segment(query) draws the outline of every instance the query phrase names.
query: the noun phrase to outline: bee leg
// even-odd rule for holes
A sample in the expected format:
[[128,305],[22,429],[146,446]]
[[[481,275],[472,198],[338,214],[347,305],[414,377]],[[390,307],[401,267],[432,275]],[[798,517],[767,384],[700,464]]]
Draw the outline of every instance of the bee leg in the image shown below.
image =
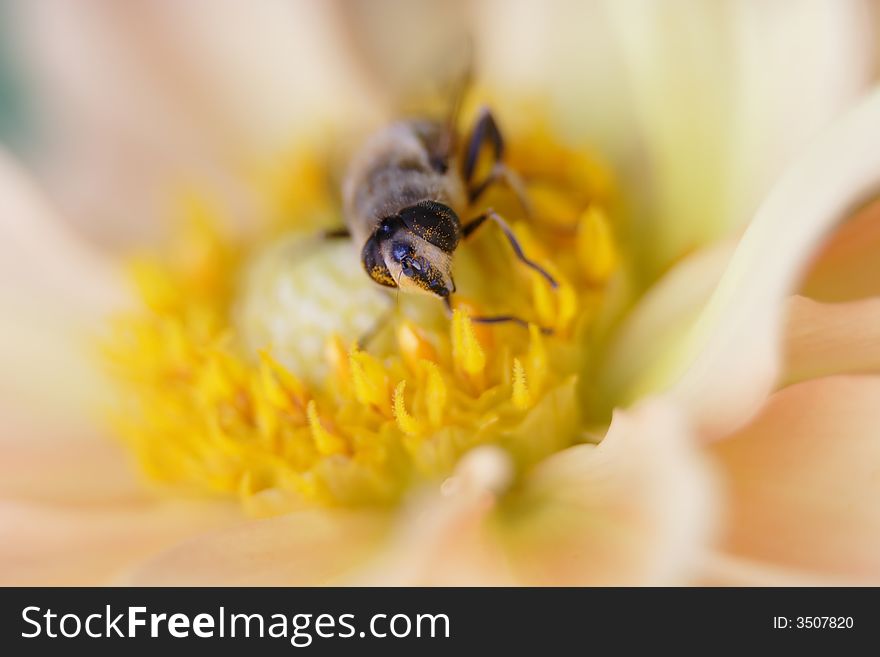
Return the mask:
[[526,256],[521,247],[512,230],[502,217],[493,210],[489,209],[484,213],[464,224],[462,228],[462,232],[463,238],[467,238],[488,220],[494,221],[501,229],[514,251],[518,259],[524,264],[540,274],[548,281],[552,288],[558,288],[558,283],[548,272]]
[[[497,124],[489,108],[483,107],[469,137],[462,173],[465,181],[469,186],[473,183],[473,177],[478,157],[486,141],[491,145],[495,161],[500,162],[503,157],[505,144]],[[474,187],[479,188],[485,186],[485,181]]]
[[322,238],[327,239],[331,239],[350,238],[351,235],[348,229],[344,227],[340,228],[323,230],[321,234]]
[[[476,202],[490,186],[497,183],[503,183],[513,191],[527,216],[532,216],[531,208],[523,182],[518,175],[502,162],[505,148],[503,137],[493,116],[488,108],[483,108],[470,136],[463,166],[463,177],[468,187],[468,198],[471,203]],[[495,162],[491,170],[484,180],[476,184],[473,180],[477,159],[486,141],[491,145]]]
[[[485,324],[512,323],[516,324],[524,328],[528,328],[529,322],[519,317],[512,315],[499,315],[495,316],[475,316],[469,318],[471,322]],[[445,297],[444,300],[448,316],[452,315],[452,307],[450,297]],[[551,335],[554,330],[541,326],[540,330],[543,335]]]

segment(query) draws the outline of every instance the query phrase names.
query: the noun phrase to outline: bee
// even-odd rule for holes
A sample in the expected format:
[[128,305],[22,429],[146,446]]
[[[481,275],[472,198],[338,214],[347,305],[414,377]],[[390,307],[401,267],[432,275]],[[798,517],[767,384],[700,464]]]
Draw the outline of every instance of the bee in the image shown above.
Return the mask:
[[[501,216],[490,209],[463,222],[460,216],[494,184],[506,184],[514,189],[525,208],[527,204],[519,179],[503,162],[505,146],[498,124],[488,108],[481,110],[460,153],[455,128],[458,101],[447,121],[423,118],[400,119],[373,135],[351,161],[343,185],[343,200],[346,229],[334,232],[336,236],[350,236],[359,247],[363,267],[372,280],[384,287],[431,295],[443,300],[449,313],[452,309],[451,296],[457,290],[452,274],[453,256],[459,244],[488,221],[494,222],[502,231],[519,261],[540,274],[555,288],[558,284],[550,274],[526,256],[511,229]],[[477,159],[486,147],[490,149],[493,165],[490,172],[481,180],[475,180]],[[511,314],[471,318],[480,323],[512,322],[527,325],[524,320]]]

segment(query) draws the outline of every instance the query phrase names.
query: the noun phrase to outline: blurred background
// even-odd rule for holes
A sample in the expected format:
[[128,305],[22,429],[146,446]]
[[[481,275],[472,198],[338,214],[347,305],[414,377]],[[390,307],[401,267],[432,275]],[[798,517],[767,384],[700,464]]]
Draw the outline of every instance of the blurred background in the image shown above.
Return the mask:
[[[92,241],[112,250],[155,239],[165,229],[168,188],[185,180],[210,185],[229,198],[237,197],[242,162],[279,151],[320,128],[362,130],[389,113],[395,101],[456,55],[467,37],[472,40],[479,82],[540,100],[566,130],[586,136],[620,168],[638,166],[638,134],[655,100],[672,106],[710,169],[723,159],[729,138],[719,133],[717,118],[752,155],[765,180],[771,178],[791,149],[774,127],[785,121],[787,142],[803,140],[860,92],[876,72],[876,3],[868,1],[793,0],[776,2],[635,2],[500,0],[447,1],[341,0],[314,3],[307,0],[220,1],[5,0],[0,3],[0,141],[33,173],[67,220]],[[792,115],[779,115],[779,108],[795,108]]]
[[[101,499],[122,472],[87,441],[77,451],[91,456],[96,475],[83,487],[61,455],[56,438],[97,435],[93,410],[102,385],[80,343],[124,297],[117,265],[131,252],[159,244],[179,219],[173,209],[182,189],[193,188],[223,206],[234,220],[245,224],[254,211],[254,168],[274,162],[284,171],[286,157],[304,147],[329,145],[344,157],[362,136],[396,114],[409,98],[436,91],[436,82],[472,56],[480,99],[488,99],[503,125],[515,124],[521,107],[536,108],[563,146],[588,146],[610,166],[639,239],[631,256],[645,271],[642,290],[700,247],[734,243],[781,172],[831,123],[876,86],[880,72],[880,0],[395,0],[0,0],[0,333],[0,466],[0,494],[17,487],[42,500],[42,484],[24,466],[40,461],[43,479],[56,483],[65,500]],[[64,515],[58,534],[32,532],[36,546],[75,534],[79,528]],[[868,277],[849,274],[848,283]]]

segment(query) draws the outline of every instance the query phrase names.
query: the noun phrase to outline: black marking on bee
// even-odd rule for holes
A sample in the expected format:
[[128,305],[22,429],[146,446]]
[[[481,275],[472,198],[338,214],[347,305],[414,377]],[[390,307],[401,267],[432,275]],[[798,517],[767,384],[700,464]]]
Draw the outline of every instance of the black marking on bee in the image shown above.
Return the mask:
[[367,240],[362,251],[361,258],[365,270],[374,281],[386,287],[396,288],[397,284],[386,265],[380,249],[382,241],[376,234]]
[[461,230],[460,221],[456,213],[449,206],[430,200],[424,200],[400,211],[399,216],[404,226],[417,235],[449,254],[453,253],[461,238]]

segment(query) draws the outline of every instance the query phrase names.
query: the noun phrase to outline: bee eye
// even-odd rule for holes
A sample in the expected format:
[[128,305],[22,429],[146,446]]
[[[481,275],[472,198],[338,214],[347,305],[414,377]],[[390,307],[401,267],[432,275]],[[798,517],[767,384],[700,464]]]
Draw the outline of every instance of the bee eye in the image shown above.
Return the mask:
[[397,242],[392,245],[392,257],[406,267],[406,263],[412,261],[413,251],[412,247],[408,244],[401,242]]

